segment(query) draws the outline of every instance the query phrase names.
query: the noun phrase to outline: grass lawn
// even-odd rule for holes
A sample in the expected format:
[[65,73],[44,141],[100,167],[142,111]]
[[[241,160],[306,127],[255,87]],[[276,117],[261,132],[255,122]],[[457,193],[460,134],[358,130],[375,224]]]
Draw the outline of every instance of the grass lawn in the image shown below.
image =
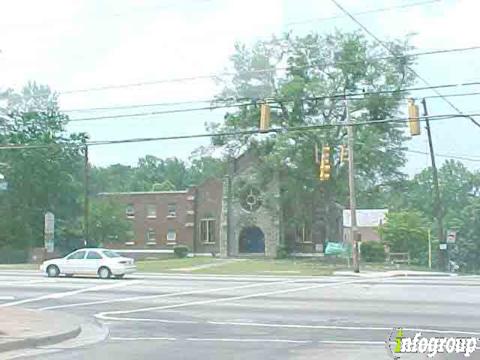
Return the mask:
[[334,265],[329,265],[321,262],[317,259],[284,259],[280,260],[268,259],[240,259],[215,267],[200,269],[194,272],[197,273],[224,274],[264,275],[295,275],[314,276],[331,275],[335,269],[339,269]]
[[0,264],[0,270],[39,270],[40,265],[39,264],[35,264],[23,263],[21,264]]
[[339,269],[333,265],[329,265],[321,262],[317,259],[302,259],[298,260],[288,259],[283,260],[263,259],[221,259],[206,257],[193,257],[195,258],[173,259],[142,261],[137,262],[138,271],[145,272],[166,272],[189,273],[201,274],[258,275],[331,275],[334,270]]
[[170,258],[158,260],[153,260],[137,261],[136,263],[138,272],[160,272],[173,271],[174,269],[187,268],[207,264],[214,263],[219,260],[211,257],[193,257],[191,258],[184,258],[180,259],[176,258]]

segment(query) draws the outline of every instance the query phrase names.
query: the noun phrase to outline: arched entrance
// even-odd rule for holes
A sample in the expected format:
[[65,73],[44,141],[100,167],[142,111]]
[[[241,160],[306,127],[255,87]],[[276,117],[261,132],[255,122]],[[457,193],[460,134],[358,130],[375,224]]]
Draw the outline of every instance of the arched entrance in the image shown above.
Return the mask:
[[250,227],[242,228],[239,238],[239,253],[265,253],[265,238],[263,233],[261,229],[255,226]]

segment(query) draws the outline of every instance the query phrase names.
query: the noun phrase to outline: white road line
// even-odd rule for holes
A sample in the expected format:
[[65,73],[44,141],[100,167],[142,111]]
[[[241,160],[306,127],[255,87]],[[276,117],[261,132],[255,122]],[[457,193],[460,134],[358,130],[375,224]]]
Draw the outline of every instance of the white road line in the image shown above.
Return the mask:
[[34,285],[40,283],[52,283],[52,282],[45,279],[41,280],[25,280],[11,281],[10,279],[6,282],[4,282],[0,281],[0,285],[3,286],[25,286]]
[[[311,329],[338,330],[353,330],[357,331],[361,330],[380,331],[391,331],[393,327],[380,327],[358,326],[345,326],[323,325],[313,325],[293,324],[271,323],[230,322],[207,321],[208,324],[217,325],[237,326],[254,327],[288,328]],[[443,334],[473,335],[480,335],[480,332],[472,332],[457,330],[441,330],[431,329],[409,328],[401,328],[405,331],[428,333]]]
[[8,301],[13,300],[16,298],[13,296],[0,296],[0,301],[4,301],[6,300]]
[[110,337],[109,340],[116,341],[136,341],[149,340],[168,341],[174,341],[178,340],[177,338],[165,337],[137,337],[133,338],[117,337]]
[[320,340],[322,341],[318,341],[318,343],[323,344],[339,344],[358,345],[380,345],[384,346],[385,345],[385,341],[371,341],[351,340]]
[[117,282],[112,284],[100,285],[95,286],[71,291],[56,293],[45,295],[38,297],[25,299],[7,303],[3,304],[0,304],[0,307],[7,307],[19,305],[27,303],[36,302],[51,299],[58,299],[66,297],[75,295],[86,292],[98,291],[121,287],[138,284],[144,282],[138,280],[136,281],[125,281]]
[[[104,320],[116,320],[121,321],[125,318],[110,316],[112,315],[129,314],[139,312],[144,312],[156,310],[162,310],[185,307],[197,305],[209,304],[226,302],[247,299],[265,296],[296,292],[324,287],[329,287],[349,284],[358,283],[366,281],[365,279],[357,279],[353,280],[334,283],[320,284],[296,288],[280,290],[237,296],[218,299],[196,301],[184,303],[169,305],[142,308],[130,310],[103,312],[95,314],[96,318]],[[263,286],[266,284],[252,284],[255,285],[259,285]],[[280,282],[281,285],[287,282]]]
[[143,300],[172,297],[186,295],[190,295],[217,292],[227,290],[235,290],[240,289],[257,287],[280,284],[284,284],[296,282],[301,282],[298,280],[289,280],[287,281],[275,281],[268,283],[259,283],[242,285],[209,289],[205,289],[190,291],[185,291],[173,293],[154,295],[148,295],[117,299],[107,300],[102,300],[89,302],[69,304],[55,306],[45,307],[40,309],[40,311],[85,306],[114,303],[119,302],[123,302]]
[[270,342],[271,343],[302,343],[302,344],[314,342],[310,340],[301,340],[279,339],[265,339],[259,338],[255,339],[235,338],[187,338],[186,341],[205,342],[248,342],[252,343],[253,342],[266,343]]
[[332,344],[363,345],[385,345],[385,341],[373,341],[351,340],[304,340],[282,339],[247,338],[186,338],[186,339],[167,337],[134,337],[130,338],[124,337],[112,337],[108,340],[117,341],[182,341],[180,340],[195,342],[227,342],[250,343],[282,343],[305,344]]

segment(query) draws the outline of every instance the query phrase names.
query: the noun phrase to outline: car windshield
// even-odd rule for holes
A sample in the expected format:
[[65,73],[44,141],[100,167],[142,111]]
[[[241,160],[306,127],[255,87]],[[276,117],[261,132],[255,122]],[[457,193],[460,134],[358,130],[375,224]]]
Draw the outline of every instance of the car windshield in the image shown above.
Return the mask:
[[113,251],[112,251],[106,250],[108,251],[103,251],[103,253],[106,257],[110,258],[114,258],[121,257],[120,255]]

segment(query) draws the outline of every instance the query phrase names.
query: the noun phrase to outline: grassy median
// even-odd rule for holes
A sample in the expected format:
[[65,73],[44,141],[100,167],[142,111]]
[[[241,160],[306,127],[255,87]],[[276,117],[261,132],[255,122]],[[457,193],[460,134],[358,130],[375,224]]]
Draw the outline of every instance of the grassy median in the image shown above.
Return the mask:
[[298,260],[288,259],[277,260],[269,259],[222,259],[196,257],[192,258],[142,261],[137,262],[138,271],[151,272],[166,272],[189,273],[201,274],[250,275],[331,275],[338,267],[320,262],[318,259],[302,259]]

